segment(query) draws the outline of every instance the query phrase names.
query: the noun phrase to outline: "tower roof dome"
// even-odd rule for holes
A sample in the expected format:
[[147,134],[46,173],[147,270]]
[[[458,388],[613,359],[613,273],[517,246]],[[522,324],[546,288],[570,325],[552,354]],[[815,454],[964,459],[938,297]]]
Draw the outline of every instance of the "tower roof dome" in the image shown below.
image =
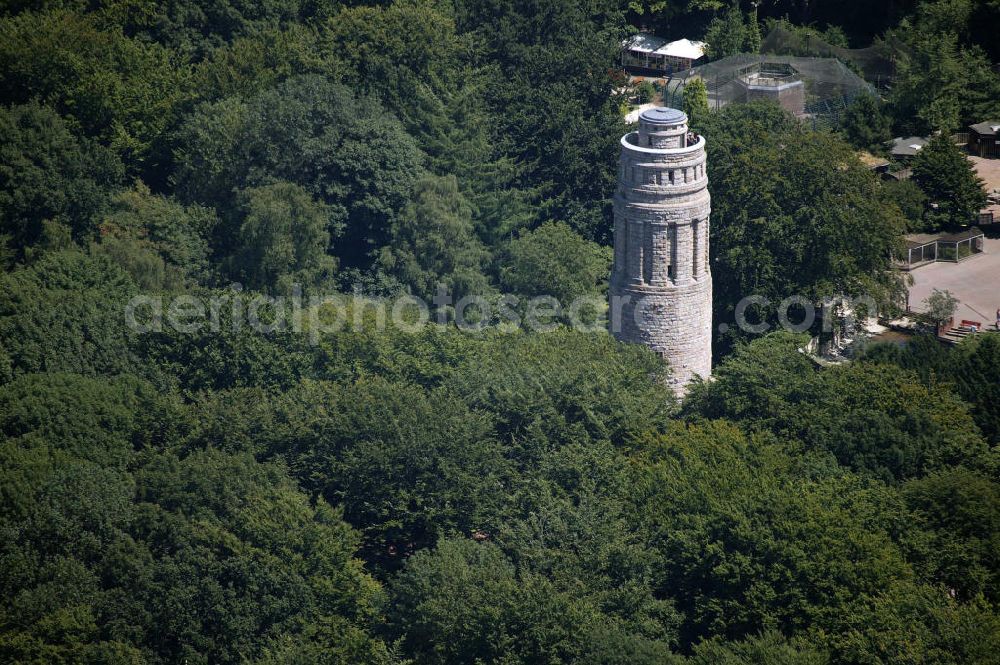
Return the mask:
[[687,115],[682,111],[668,107],[655,107],[643,111],[640,115],[641,119],[651,124],[658,124],[675,125],[687,122]]

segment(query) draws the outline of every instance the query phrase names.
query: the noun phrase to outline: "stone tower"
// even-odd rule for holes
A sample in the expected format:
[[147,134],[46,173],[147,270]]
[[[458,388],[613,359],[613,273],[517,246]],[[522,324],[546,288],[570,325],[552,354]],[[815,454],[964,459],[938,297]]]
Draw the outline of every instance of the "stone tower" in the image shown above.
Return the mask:
[[641,112],[638,130],[622,136],[618,188],[614,201],[614,264],[610,285],[612,331],[619,340],[645,344],[666,359],[672,368],[671,389],[682,395],[694,374],[707,378],[711,372],[712,284],[708,258],[710,199],[707,187],[705,139],[688,131],[686,114],[675,109],[662,107]]

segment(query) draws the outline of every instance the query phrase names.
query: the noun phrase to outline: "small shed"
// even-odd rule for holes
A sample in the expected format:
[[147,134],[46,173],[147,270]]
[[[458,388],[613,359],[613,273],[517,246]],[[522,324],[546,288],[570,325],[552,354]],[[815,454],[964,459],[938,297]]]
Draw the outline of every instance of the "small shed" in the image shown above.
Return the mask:
[[987,225],[1000,224],[1000,203],[990,203],[978,213],[978,224],[983,225]]
[[866,151],[861,151],[858,153],[860,161],[872,171],[877,174],[881,175],[885,175],[889,173],[890,163],[887,159],[876,156]]
[[1000,157],[1000,121],[993,120],[974,124],[969,126],[968,143],[968,148],[971,153],[983,157]]
[[898,137],[893,139],[890,151],[893,158],[900,161],[908,161],[927,145],[928,141],[926,138],[913,136],[911,137]]
[[908,168],[899,168],[901,169],[891,170],[883,175],[883,179],[901,181],[910,179],[912,176],[912,169]]

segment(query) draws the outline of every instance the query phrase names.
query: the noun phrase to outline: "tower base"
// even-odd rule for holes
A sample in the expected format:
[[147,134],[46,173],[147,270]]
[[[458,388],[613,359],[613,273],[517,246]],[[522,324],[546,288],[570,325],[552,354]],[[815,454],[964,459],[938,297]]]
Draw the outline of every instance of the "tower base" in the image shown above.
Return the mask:
[[621,286],[612,284],[610,291],[611,316],[610,321],[612,334],[621,341],[644,344],[667,361],[671,369],[668,385],[677,396],[683,396],[689,383],[697,376],[708,378],[711,373],[712,355],[711,345],[712,333],[712,279],[707,275],[702,279],[685,284],[658,289],[646,286]]

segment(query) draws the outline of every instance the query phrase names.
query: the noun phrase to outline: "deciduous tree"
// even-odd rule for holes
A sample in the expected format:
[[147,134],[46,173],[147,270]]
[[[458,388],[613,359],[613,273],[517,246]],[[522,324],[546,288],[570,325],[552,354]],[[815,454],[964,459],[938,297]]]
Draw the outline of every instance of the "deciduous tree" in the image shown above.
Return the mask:
[[243,277],[252,288],[290,293],[294,285],[310,289],[330,279],[336,263],[329,254],[330,242],[331,213],[326,205],[313,199],[303,187],[287,182],[278,182],[273,184],[243,190],[238,198],[242,219],[239,230],[239,246],[233,258],[232,273]]

